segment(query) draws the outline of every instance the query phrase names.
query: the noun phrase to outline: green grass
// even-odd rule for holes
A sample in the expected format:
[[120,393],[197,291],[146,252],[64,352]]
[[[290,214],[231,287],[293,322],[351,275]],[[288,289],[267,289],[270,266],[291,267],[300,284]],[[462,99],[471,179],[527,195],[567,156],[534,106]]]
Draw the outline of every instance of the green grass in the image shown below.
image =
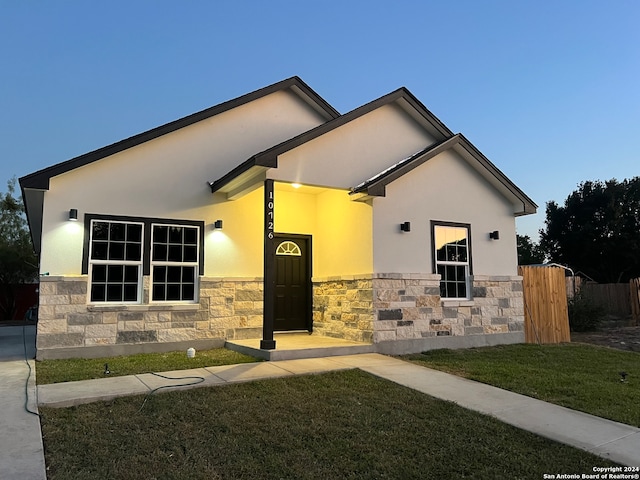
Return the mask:
[[[539,345],[523,344],[460,350],[437,350],[401,357],[415,363],[495,386],[580,411],[635,426],[640,426],[640,353],[623,351],[583,344]],[[621,383],[620,371],[628,372],[627,383]]]
[[44,384],[93,379],[105,378],[105,364],[109,365],[110,377],[145,373],[150,372],[158,372],[224,365],[255,362],[260,360],[226,349],[220,348],[204,351],[197,351],[194,358],[188,358],[185,351],[151,354],[140,354],[116,357],[89,359],[44,360],[36,363],[36,379],[38,384]]
[[42,408],[40,412],[49,480],[100,479],[191,479],[427,479],[431,478],[500,479],[541,479],[544,473],[592,473],[592,466],[607,466],[613,463],[587,453],[517,429],[491,418],[436,399],[357,370],[344,371],[158,394],[150,397],[142,410],[143,396],[133,397],[63,409]]

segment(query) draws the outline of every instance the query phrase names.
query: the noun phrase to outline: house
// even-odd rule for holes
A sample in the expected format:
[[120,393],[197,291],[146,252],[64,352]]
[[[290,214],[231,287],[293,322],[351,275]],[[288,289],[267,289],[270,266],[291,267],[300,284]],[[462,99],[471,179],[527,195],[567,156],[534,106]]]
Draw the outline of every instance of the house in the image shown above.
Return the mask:
[[262,349],[277,349],[274,332],[299,330],[373,344],[376,351],[387,353],[417,352],[425,349],[523,342],[522,280],[517,275],[515,217],[536,212],[537,205],[461,134],[454,134],[404,87],[342,115],[299,78],[294,77],[34,173],[20,179],[34,245],[40,256],[41,277],[37,342],[39,358],[98,356],[222,345],[229,339],[259,337]]

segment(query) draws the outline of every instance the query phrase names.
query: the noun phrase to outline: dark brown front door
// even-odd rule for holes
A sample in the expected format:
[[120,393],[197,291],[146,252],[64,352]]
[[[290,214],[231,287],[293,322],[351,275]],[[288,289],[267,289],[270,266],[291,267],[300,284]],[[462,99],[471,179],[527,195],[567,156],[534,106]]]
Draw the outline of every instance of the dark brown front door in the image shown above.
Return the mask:
[[275,275],[276,279],[275,292],[275,306],[274,331],[306,330],[311,332],[312,328],[311,301],[311,236],[297,235],[276,234]]

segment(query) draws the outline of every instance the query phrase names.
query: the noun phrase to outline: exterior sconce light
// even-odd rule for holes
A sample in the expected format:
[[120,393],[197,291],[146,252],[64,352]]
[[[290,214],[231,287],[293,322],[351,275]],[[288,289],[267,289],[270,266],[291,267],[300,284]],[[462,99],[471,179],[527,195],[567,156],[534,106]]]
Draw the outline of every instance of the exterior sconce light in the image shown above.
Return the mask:
[[70,209],[69,212],[69,218],[68,216],[69,221],[77,221],[78,219],[78,210],[76,209]]
[[410,232],[411,228],[410,222],[406,221],[408,222],[401,223],[400,226],[400,230],[403,232]]
[[489,238],[495,240],[499,240],[500,236],[499,235],[499,231],[494,231],[489,233]]
[[223,222],[220,218],[219,220],[216,220],[213,225],[215,231],[216,230],[222,230],[223,226]]

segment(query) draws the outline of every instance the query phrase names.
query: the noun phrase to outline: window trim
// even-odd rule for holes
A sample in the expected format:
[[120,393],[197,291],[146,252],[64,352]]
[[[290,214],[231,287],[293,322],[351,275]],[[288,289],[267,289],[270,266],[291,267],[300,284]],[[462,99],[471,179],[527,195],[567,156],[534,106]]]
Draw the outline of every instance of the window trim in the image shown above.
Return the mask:
[[442,227],[465,228],[467,231],[467,255],[468,259],[467,263],[468,267],[468,271],[466,280],[467,286],[467,297],[441,297],[441,301],[457,301],[472,300],[472,289],[473,263],[472,245],[471,224],[467,223],[445,221],[431,220],[431,242],[432,264],[432,272],[437,275],[437,268],[438,264],[435,237],[435,233],[436,227]]
[[[120,260],[115,260],[91,259],[91,254],[93,251],[93,246],[90,238],[88,244],[88,273],[87,271],[89,286],[87,293],[88,303],[95,304],[124,304],[128,305],[135,304],[140,304],[143,296],[143,268],[144,252],[143,248],[145,240],[144,237],[144,224],[140,222],[127,221],[110,219],[93,219],[88,222],[89,237],[90,236],[94,222],[111,223],[117,223],[125,225],[139,225],[142,227],[140,247],[140,260],[133,261],[124,259]],[[123,301],[95,300],[92,299],[92,289],[93,283],[92,279],[93,273],[93,268],[97,265],[103,265],[107,266],[107,271],[110,265],[134,266],[138,266],[136,301],[131,301],[121,300]],[[108,288],[109,282],[105,282],[105,286]]]
[[[163,260],[153,261],[153,238],[151,238],[151,249],[149,250],[150,266],[150,280],[149,303],[158,304],[186,304],[197,303],[199,300],[199,292],[194,289],[194,298],[190,300],[153,300],[153,294],[154,282],[153,273],[153,266],[166,266],[195,267],[195,272],[194,279],[197,279],[200,275],[200,262],[201,252],[199,247],[197,251],[197,258],[195,262],[175,262]],[[152,237],[153,235],[153,227],[156,226],[181,227],[194,228],[198,229],[198,239],[202,238],[200,234],[202,230],[199,225],[187,225],[183,223],[176,224],[152,222],[150,230]],[[197,280],[194,280],[194,288],[198,285]]]
[[[194,300],[184,301],[152,301],[152,291],[149,291],[149,298],[145,299],[143,276],[151,277],[152,225],[168,225],[198,228],[198,261],[190,264],[196,266],[196,278],[203,276],[204,272],[205,225],[204,221],[159,218],[85,213],[83,222],[84,230],[82,266],[81,273],[89,276],[90,270],[91,226],[93,220],[110,222],[138,223],[143,225],[142,262],[134,262],[142,267],[139,273],[138,302],[93,302],[90,295],[92,279],[88,278],[88,284],[87,303],[91,305],[141,305],[164,304],[193,304],[199,302],[199,295],[198,282],[196,282],[196,290],[194,294]],[[127,261],[117,262],[124,265]]]

